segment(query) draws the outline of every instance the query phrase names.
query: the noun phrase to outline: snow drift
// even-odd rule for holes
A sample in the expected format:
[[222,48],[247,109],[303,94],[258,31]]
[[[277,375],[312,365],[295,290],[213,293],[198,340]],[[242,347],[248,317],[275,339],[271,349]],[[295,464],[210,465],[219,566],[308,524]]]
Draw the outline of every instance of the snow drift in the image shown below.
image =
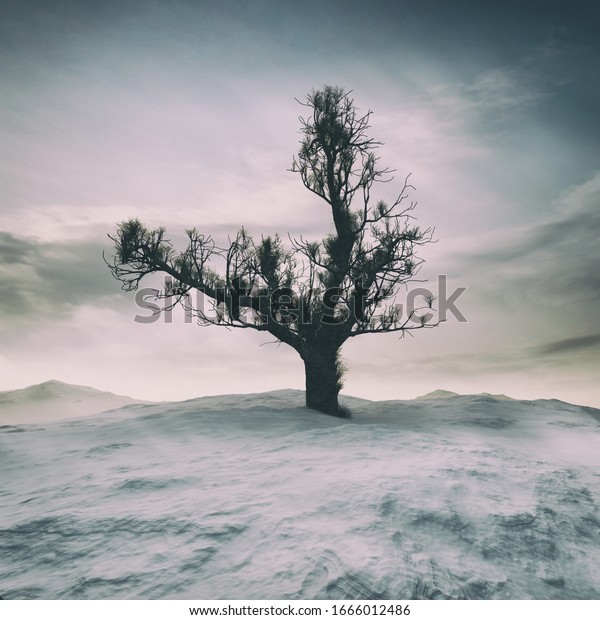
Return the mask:
[[555,401],[520,401],[486,395],[463,396],[444,393],[411,401],[374,402],[345,398],[353,419],[335,419],[303,408],[304,392],[286,390],[262,394],[210,397],[177,403],[137,404],[85,418],[42,424],[5,424],[0,430],[0,594],[6,598],[172,598],[203,599],[344,598],[348,599],[467,598],[598,598],[600,594],[600,472],[598,466],[600,411]]

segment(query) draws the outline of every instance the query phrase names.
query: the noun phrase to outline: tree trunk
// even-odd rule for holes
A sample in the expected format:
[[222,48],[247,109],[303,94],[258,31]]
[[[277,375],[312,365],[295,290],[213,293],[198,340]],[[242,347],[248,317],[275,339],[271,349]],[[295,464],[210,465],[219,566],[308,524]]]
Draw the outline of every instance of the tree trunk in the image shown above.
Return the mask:
[[339,361],[338,349],[331,350],[314,350],[306,351],[301,355],[305,365],[306,387],[306,407],[331,415],[342,416],[338,403],[338,395],[342,385],[342,367]]

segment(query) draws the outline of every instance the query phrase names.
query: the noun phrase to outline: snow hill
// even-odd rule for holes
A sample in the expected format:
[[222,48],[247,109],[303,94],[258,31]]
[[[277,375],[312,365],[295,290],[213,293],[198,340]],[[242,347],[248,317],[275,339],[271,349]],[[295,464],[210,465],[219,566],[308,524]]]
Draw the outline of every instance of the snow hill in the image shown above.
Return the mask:
[[331,418],[305,408],[303,391],[285,390],[261,394],[216,396],[175,403],[137,404],[79,419],[40,424],[4,425],[0,430],[0,594],[5,598],[339,599],[479,598],[600,599],[600,410],[554,401],[521,401],[486,395],[438,394],[436,398],[381,402],[345,398],[352,419]]
[[18,424],[53,421],[63,419],[86,416],[140,402],[125,396],[119,396],[109,392],[100,391],[90,387],[71,385],[58,381],[53,380],[16,390],[0,392],[0,424]]

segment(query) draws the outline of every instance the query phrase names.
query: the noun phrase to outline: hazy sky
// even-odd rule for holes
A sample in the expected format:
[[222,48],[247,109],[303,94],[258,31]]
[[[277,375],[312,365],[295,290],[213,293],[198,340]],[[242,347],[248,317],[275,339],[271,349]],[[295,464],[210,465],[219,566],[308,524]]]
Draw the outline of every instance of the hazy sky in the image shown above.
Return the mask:
[[[424,275],[435,293],[438,274],[447,274],[449,288],[468,287],[458,304],[468,322],[453,320],[408,339],[383,334],[353,339],[343,350],[350,370],[344,392],[373,399],[408,398],[439,388],[463,392],[502,392],[520,398],[556,398],[600,407],[600,119],[600,4],[593,2],[388,2],[223,1],[115,2],[0,0],[0,390],[14,389],[53,378],[148,399],[180,399],[209,394],[303,387],[303,366],[297,354],[286,346],[262,345],[269,336],[186,324],[178,313],[172,323],[137,324],[133,294],[124,294],[101,260],[117,222],[135,216],[152,226],[164,224],[175,242],[192,225],[223,240],[243,223],[252,233],[293,233],[317,240],[330,230],[330,214],[288,169],[298,146],[300,105],[294,100],[327,83],[352,89],[358,107],[373,110],[371,135],[384,142],[381,162],[398,170],[399,178],[412,171],[419,224],[436,226],[437,245],[424,249]],[[387,184],[380,196],[391,196],[393,188]]]

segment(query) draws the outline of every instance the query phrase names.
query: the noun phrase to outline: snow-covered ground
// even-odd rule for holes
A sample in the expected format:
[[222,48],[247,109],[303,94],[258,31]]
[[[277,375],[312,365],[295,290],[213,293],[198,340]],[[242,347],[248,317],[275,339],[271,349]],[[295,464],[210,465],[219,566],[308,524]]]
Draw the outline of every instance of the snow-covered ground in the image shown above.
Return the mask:
[[[491,395],[463,396],[440,392],[411,401],[374,402],[345,398],[354,417],[349,420],[328,417],[303,408],[303,392],[287,390],[261,394],[209,397],[178,403],[136,404],[86,417],[52,421],[51,410],[63,417],[77,391],[61,383],[53,396],[29,400],[18,420],[9,392],[0,394],[0,594],[6,598],[180,598],[192,599],[347,598],[600,598],[600,411],[551,400],[524,402]],[[88,413],[93,391],[81,395],[81,413]]]

